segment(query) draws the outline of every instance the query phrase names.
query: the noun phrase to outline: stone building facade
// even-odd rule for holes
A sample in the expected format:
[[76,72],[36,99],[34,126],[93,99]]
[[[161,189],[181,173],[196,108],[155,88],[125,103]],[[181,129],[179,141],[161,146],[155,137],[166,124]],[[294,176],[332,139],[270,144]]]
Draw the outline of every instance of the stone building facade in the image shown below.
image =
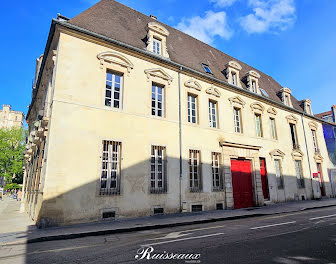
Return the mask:
[[23,127],[24,115],[24,113],[19,111],[16,111],[12,110],[10,105],[3,105],[2,109],[0,109],[0,129],[3,128],[10,128],[14,127],[21,128]]
[[27,212],[40,225],[51,225],[95,221],[105,218],[135,217],[156,214],[250,207],[291,200],[311,199],[331,196],[331,184],[327,175],[329,164],[325,160],[328,154],[323,138],[322,123],[327,122],[313,116],[310,100],[297,101],[289,88],[281,86],[269,76],[246,64],[148,16],[111,0],[104,0],[71,20],[61,16],[52,22],[49,36],[34,87],[33,96],[27,116],[30,134],[27,147],[24,183],[24,201]]

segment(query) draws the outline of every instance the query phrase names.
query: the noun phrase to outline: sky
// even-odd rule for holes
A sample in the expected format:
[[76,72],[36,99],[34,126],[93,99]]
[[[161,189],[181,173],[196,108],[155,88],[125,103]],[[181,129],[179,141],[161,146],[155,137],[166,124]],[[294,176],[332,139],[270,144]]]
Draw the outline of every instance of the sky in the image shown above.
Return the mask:
[[[147,15],[153,14],[162,22],[185,32],[250,65],[271,76],[283,86],[288,87],[292,90],[292,94],[299,100],[308,98],[312,100],[312,109],[314,113],[329,111],[331,106],[336,103],[336,21],[335,16],[336,0],[183,0],[120,0],[120,2]],[[3,1],[2,8],[0,52],[1,56],[0,71],[0,108],[4,104],[12,104],[12,109],[26,113],[31,100],[31,92],[35,69],[36,58],[44,52],[52,18],[56,18],[58,13],[71,18],[77,15],[97,2],[93,0],[36,0],[32,1],[24,0],[17,1]]]

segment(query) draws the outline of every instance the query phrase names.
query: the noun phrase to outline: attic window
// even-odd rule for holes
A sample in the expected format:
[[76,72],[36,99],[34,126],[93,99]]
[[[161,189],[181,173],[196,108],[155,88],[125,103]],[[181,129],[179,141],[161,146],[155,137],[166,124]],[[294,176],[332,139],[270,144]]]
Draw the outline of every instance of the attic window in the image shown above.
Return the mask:
[[268,93],[263,89],[261,88],[259,88],[263,96],[268,97],[269,97]]
[[205,72],[209,74],[212,74],[212,72],[209,66],[205,64],[202,64],[202,66]]

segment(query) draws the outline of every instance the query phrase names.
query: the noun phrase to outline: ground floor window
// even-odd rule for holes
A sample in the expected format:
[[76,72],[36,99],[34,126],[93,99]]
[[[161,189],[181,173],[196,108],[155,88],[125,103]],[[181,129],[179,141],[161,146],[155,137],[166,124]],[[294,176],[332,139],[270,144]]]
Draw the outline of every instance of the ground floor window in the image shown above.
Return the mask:
[[100,194],[104,195],[105,194],[120,194],[120,172],[121,142],[103,140],[102,169],[100,183]]
[[277,184],[277,187],[280,189],[284,188],[284,184],[283,177],[282,173],[281,164],[280,160],[275,160],[275,168]]
[[214,191],[218,191],[223,189],[223,183],[221,175],[220,165],[221,155],[220,153],[212,152],[212,173],[213,185],[213,189]]
[[297,184],[299,188],[304,188],[304,179],[302,173],[301,161],[299,160],[295,160],[295,167],[297,180]]
[[151,193],[154,193],[165,192],[167,188],[166,187],[165,158],[166,154],[165,153],[166,150],[165,147],[159,146],[152,146],[151,149],[151,170],[150,189]]
[[201,191],[202,186],[201,185],[200,165],[200,151],[198,150],[189,150],[189,166],[190,186],[190,191],[194,192]]

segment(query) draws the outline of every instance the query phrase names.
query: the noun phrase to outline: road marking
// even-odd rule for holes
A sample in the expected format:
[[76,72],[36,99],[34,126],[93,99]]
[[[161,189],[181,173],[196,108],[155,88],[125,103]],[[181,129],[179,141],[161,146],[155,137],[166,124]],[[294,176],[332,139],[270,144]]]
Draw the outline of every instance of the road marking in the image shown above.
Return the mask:
[[327,218],[336,216],[336,214],[332,214],[334,215],[330,215],[318,217],[311,218],[308,220],[313,220]]
[[200,236],[191,237],[178,239],[166,241],[154,243],[143,245],[141,246],[149,246],[163,244],[177,242],[187,240],[189,240],[203,238],[207,237],[223,235],[225,233],[214,233],[216,234],[212,234]]
[[266,228],[275,226],[279,226],[284,225],[296,223],[296,221],[293,221],[289,222],[282,223],[276,224],[274,224],[262,226],[250,228],[251,230],[258,229]]

